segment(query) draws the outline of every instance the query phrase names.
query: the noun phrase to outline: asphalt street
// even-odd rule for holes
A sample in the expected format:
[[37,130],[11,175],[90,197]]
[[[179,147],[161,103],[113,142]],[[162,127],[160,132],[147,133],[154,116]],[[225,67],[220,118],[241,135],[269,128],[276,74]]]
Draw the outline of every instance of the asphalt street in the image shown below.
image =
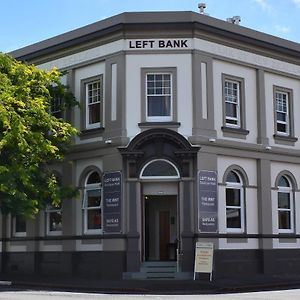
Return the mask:
[[7,289],[6,291],[0,291],[0,299],[3,300],[73,300],[89,300],[87,299],[96,300],[101,300],[105,299],[112,300],[137,300],[141,299],[152,300],[206,300],[214,299],[221,300],[249,299],[258,300],[284,300],[288,299],[291,300],[295,299],[296,300],[300,299],[300,289],[276,291],[255,292],[249,293],[222,294],[210,295],[138,295],[128,294],[124,295],[118,294],[109,294],[87,293],[56,292],[50,291],[31,291],[29,290],[25,291],[11,290]]

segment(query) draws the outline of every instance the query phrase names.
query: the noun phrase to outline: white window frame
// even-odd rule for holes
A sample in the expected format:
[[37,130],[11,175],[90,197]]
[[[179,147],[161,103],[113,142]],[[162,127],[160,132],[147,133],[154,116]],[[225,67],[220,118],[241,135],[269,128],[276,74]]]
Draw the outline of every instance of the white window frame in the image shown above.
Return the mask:
[[[224,99],[225,119],[225,124],[227,127],[240,128],[241,128],[241,83],[238,81],[229,79],[225,79],[224,82]],[[228,88],[226,88],[226,83],[230,83],[237,86],[237,95],[236,97],[237,101],[228,100],[228,98],[232,98],[234,97],[230,95],[226,93],[226,92]],[[226,104],[228,103],[236,106],[237,113],[237,117],[235,118],[236,117],[227,116],[226,111]],[[233,124],[226,121],[229,120],[236,121],[236,124]]]
[[[289,105],[289,101],[290,101],[289,97],[289,93],[284,91],[276,90],[275,93],[275,103],[276,107],[275,108],[276,126],[276,134],[280,135],[289,136],[290,134],[290,124]],[[278,103],[276,103],[280,100],[283,101],[283,97],[279,99],[277,96],[278,95],[284,95],[286,98],[286,108],[285,106],[286,111],[283,110],[285,109],[279,110],[278,107]],[[285,114],[286,118],[286,121],[282,121],[277,119],[277,113]],[[277,124],[281,124],[285,125],[286,129],[285,131],[278,131]],[[283,102],[282,105],[280,106],[283,106]]]
[[62,104],[62,98],[60,97],[54,97],[51,99],[50,112],[50,113],[56,117],[57,117],[56,114],[60,114],[60,117],[57,118],[63,118]]
[[[146,121],[149,122],[165,122],[172,121],[173,119],[173,109],[174,101],[173,96],[174,98],[173,91],[173,76],[172,72],[147,72],[145,78],[145,85],[146,113]],[[150,97],[169,96],[170,98],[170,115],[168,116],[148,116],[148,96]],[[170,92],[169,94],[165,93],[159,94],[148,94],[148,75],[169,75],[170,77]]]
[[[283,177],[287,180],[290,186],[288,187],[278,186],[277,197],[277,212],[278,228],[278,232],[281,233],[293,233],[294,231],[294,195],[292,186],[291,182],[287,176],[284,175],[279,178]],[[279,226],[279,213],[280,211],[285,212],[289,212],[290,214],[290,224],[291,228],[287,229],[280,229]],[[279,208],[279,193],[285,193],[290,195],[289,200],[290,198],[290,208]]]
[[[88,179],[91,174],[98,171],[92,170],[94,171],[89,172],[87,176],[86,176],[84,192],[82,205],[83,217],[83,228],[84,234],[102,234],[103,230],[103,203],[102,199],[103,199],[101,182],[93,184],[87,184]],[[91,210],[95,210],[99,208],[102,221],[100,229],[88,229],[88,211]],[[101,197],[101,201],[99,206],[88,207],[88,193],[89,191],[93,191],[95,190],[99,190],[100,192]],[[101,179],[100,173],[99,175],[100,179]]]
[[[180,174],[177,168],[173,163],[168,160],[164,159],[155,159],[153,160],[152,160],[146,164],[145,164],[140,173],[140,178],[144,180],[166,180],[170,181],[171,180],[177,180],[180,178]],[[157,161],[163,161],[171,165],[176,171],[177,175],[175,176],[143,176],[143,173],[146,168],[151,164]]]
[[[21,216],[13,216],[12,219],[12,236],[17,237],[26,237],[27,233],[26,231],[18,231],[17,233],[16,228],[16,218]],[[26,222],[27,223],[25,219],[26,228],[27,226]],[[26,229],[27,231],[27,228]]]
[[[85,83],[85,100],[86,98],[85,105],[86,106],[85,109],[86,113],[85,120],[86,124],[85,125],[86,129],[90,129],[99,128],[101,125],[102,114],[103,112],[101,110],[101,102],[103,102],[103,82],[102,78],[101,78],[88,82]],[[101,99],[95,102],[89,103],[89,98],[90,100],[89,93],[89,87],[95,83],[99,83],[99,98]],[[90,105],[94,105],[99,103],[100,109],[99,113],[100,115],[99,119],[100,118],[99,122],[91,123],[90,125],[90,113],[89,115],[90,109]]]
[[[232,172],[238,176],[240,182],[239,183],[231,182],[227,182],[226,180],[225,197],[225,213],[226,227],[226,231],[229,233],[244,233],[245,231],[245,205],[243,181],[241,177],[237,171],[231,170],[230,172]],[[240,209],[241,227],[239,228],[231,228],[227,226],[227,209]],[[240,198],[240,205],[238,206],[233,206],[227,205],[226,190],[229,189],[234,189],[239,190]],[[228,176],[229,173],[226,175]]]
[[62,215],[62,209],[60,208],[56,208],[51,205],[47,205],[45,213],[46,215],[46,234],[49,235],[60,235],[62,234],[62,230],[50,230],[50,215],[53,213],[59,213],[59,211]]

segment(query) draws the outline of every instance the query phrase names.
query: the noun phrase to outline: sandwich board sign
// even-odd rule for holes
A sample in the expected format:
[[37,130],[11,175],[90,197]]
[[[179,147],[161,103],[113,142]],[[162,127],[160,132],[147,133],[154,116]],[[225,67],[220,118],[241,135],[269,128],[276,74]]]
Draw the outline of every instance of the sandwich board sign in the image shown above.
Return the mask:
[[194,274],[194,281],[196,277],[196,273],[209,273],[210,275],[210,281],[212,281],[213,263],[213,243],[210,243],[196,242],[195,253]]

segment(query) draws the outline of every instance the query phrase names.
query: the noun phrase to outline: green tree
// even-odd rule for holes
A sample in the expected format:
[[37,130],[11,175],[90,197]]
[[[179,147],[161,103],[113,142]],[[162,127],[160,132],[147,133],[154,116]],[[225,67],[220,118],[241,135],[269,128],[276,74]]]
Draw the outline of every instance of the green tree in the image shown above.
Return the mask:
[[52,97],[61,97],[63,108],[74,105],[76,101],[70,92],[60,82],[61,73],[56,69],[49,71],[41,70],[34,66],[18,61],[6,54],[0,53],[0,209],[3,214],[11,213],[15,215],[33,216],[49,202],[57,206],[62,198],[70,195],[74,191],[69,188],[60,187],[56,178],[52,173],[49,167],[52,163],[63,160],[67,150],[71,143],[73,137],[78,131],[62,119],[54,117],[50,112]]

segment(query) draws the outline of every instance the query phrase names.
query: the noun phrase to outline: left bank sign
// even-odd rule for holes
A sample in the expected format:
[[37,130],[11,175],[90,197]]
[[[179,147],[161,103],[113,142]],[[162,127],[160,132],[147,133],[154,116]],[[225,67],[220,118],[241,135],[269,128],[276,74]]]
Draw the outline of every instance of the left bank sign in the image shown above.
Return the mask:
[[178,49],[184,50],[187,49],[191,49],[192,44],[191,39],[137,39],[127,40],[127,50],[149,50]]
[[104,173],[102,182],[103,184],[103,233],[121,233],[121,215],[122,193],[122,174],[119,170],[115,172],[108,172]]

